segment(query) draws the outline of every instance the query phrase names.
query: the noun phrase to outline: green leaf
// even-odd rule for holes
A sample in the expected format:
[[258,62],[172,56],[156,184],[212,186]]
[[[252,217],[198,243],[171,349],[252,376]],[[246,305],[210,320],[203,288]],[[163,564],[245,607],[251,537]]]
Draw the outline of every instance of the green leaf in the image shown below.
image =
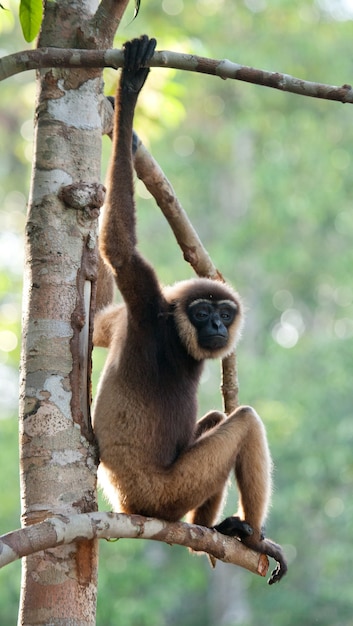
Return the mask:
[[42,20],[43,13],[42,4],[42,0],[21,0],[19,9],[19,13],[20,21],[24,37],[27,42],[31,42],[35,38],[39,32]]

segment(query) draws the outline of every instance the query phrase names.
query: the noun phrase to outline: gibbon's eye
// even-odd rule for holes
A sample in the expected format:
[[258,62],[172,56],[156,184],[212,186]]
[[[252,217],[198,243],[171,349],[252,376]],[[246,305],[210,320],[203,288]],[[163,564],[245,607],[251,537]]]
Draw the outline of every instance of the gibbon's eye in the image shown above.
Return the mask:
[[208,302],[202,301],[191,303],[191,304],[188,308],[188,312],[189,318],[192,323],[198,324],[202,324],[206,323],[209,319],[211,312],[212,308]]
[[209,311],[205,306],[201,306],[194,309],[193,308],[192,314],[195,320],[200,321],[205,321],[208,319],[209,315]]
[[219,313],[220,317],[225,324],[228,325],[234,320],[235,315],[235,311],[233,308],[226,306],[225,308],[224,306],[220,308]]

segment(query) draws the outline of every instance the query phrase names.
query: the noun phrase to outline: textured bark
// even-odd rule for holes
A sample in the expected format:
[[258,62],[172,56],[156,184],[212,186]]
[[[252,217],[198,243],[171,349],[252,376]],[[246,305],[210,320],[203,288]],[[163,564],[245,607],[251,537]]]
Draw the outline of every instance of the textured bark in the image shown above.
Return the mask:
[[12,532],[0,537],[0,567],[26,555],[31,554],[44,548],[52,548],[57,545],[72,544],[79,536],[82,543],[93,538],[140,538],[187,546],[196,551],[203,551],[224,562],[236,564],[262,576],[266,575],[269,565],[267,556],[255,552],[246,547],[238,540],[221,534],[214,530],[196,525],[179,522],[172,523],[152,518],[135,515],[99,512],[79,515],[53,517],[30,527]]
[[[22,520],[24,526],[32,525],[54,514],[66,515],[96,511],[96,452],[90,424],[90,388],[92,333],[91,313],[97,270],[97,215],[105,193],[98,183],[100,176],[102,83],[100,70],[42,70],[37,77],[38,94],[35,121],[35,152],[26,229],[26,238],[20,416],[20,456]],[[93,539],[78,541],[24,557],[23,562],[19,624],[95,625],[97,574],[97,541]],[[92,5],[85,1],[67,2],[46,2],[39,46],[60,45],[64,47],[112,45],[105,32],[99,40],[99,30],[92,31]],[[126,5],[125,1],[116,3],[112,23],[116,25]]]

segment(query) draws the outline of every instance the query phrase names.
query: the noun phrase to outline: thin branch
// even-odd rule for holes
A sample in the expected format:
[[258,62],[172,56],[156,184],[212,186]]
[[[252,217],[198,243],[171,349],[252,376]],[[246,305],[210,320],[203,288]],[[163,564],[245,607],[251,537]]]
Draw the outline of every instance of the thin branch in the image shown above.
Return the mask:
[[207,252],[204,248],[186,213],[180,203],[171,184],[167,178],[159,165],[145,147],[140,140],[135,155],[134,164],[137,175],[143,182],[147,189],[151,193],[170,225],[177,241],[183,253],[184,258],[193,268],[199,276],[208,277],[214,279],[222,280],[222,276],[213,263]]
[[18,559],[43,550],[51,549],[57,546],[83,540],[122,538],[132,538],[149,539],[172,544],[184,545],[196,552],[205,552],[222,561],[240,566],[265,577],[269,565],[267,557],[259,554],[246,547],[237,539],[228,537],[208,528],[181,522],[170,523],[155,519],[136,515],[130,515],[107,512],[90,513],[78,514],[70,516],[55,516],[44,521],[9,533],[0,537],[0,568]]
[[[335,86],[303,80],[286,74],[253,68],[226,60],[216,60],[189,54],[177,53],[169,51],[160,51],[155,53],[150,62],[150,67],[166,67],[218,76],[223,79],[229,78],[272,88],[282,91],[315,98],[337,101],[344,103],[353,103],[353,89],[351,85]],[[123,51],[118,49],[97,50],[64,49],[56,48],[42,48],[34,50],[27,50],[4,57],[0,60],[0,81],[22,71],[52,67],[83,68],[123,67]]]
[[105,60],[106,51],[98,50],[88,50],[56,48],[43,47],[38,49],[22,51],[0,58],[0,80],[3,80],[11,76],[24,71],[48,68],[102,68],[110,65]]
[[222,360],[222,382],[221,387],[224,411],[229,416],[239,405],[238,395],[239,393],[239,388],[237,368],[237,361],[236,352],[234,351]]
[[[224,281],[222,276],[215,266],[201,242],[186,213],[180,203],[171,184],[158,164],[139,139],[136,152],[134,164],[137,175],[143,182],[148,190],[152,194],[167,220],[183,253],[185,260],[190,263],[196,273],[201,276],[217,280]],[[224,411],[228,415],[238,407],[238,382],[235,351],[230,355],[222,360],[222,391]]]

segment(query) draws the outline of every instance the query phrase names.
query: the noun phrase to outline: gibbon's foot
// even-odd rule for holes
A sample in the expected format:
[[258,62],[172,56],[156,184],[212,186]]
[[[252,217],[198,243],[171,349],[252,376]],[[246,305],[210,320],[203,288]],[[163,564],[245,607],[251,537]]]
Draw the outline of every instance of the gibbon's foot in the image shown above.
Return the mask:
[[[272,572],[268,582],[269,586],[273,584],[280,581],[282,577],[286,574],[288,568],[286,560],[282,550],[281,546],[269,539],[263,539],[259,545],[259,549],[254,545],[254,549],[260,551],[276,560],[277,564],[276,568]],[[251,545],[248,547],[252,547]]]
[[269,586],[280,581],[287,571],[287,563],[282,550],[281,546],[264,537],[263,530],[261,530],[260,538],[256,539],[253,528],[247,522],[240,520],[238,516],[233,516],[227,518],[219,524],[213,527],[223,534],[230,536],[238,537],[244,545],[257,552],[271,557],[277,562],[277,566],[272,572],[268,582]]
[[285,564],[285,568],[283,568],[283,564],[278,563],[276,567],[272,572],[267,584],[271,585],[275,583],[280,581],[287,571],[287,564]]
[[253,531],[252,527],[246,522],[241,520],[238,516],[232,516],[227,518],[217,525],[212,527],[219,532],[228,536],[237,537],[241,540],[252,535]]

